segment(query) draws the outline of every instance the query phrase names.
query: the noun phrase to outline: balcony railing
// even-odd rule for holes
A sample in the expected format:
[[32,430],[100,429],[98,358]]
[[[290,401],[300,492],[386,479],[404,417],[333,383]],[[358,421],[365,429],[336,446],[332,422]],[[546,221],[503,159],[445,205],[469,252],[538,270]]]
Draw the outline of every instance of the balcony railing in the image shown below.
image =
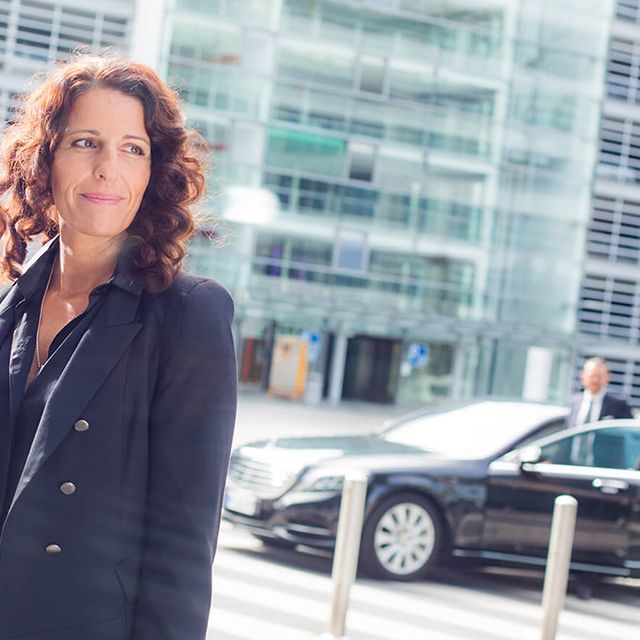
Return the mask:
[[292,173],[270,171],[264,174],[264,185],[278,196],[283,211],[326,218],[345,218],[363,221],[379,227],[414,230],[419,233],[476,243],[480,242],[485,212],[482,207],[429,197],[385,192],[378,189],[351,186],[347,183],[331,182],[313,179]]

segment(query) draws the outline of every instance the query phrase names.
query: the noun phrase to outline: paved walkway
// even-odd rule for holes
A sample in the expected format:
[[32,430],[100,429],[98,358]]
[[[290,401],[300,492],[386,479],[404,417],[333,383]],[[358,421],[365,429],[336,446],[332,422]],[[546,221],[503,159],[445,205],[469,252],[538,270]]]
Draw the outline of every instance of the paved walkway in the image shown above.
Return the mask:
[[360,433],[373,430],[381,426],[384,422],[408,412],[408,408],[389,405],[378,405],[370,403],[352,402],[343,402],[338,407],[325,403],[313,405],[277,398],[270,398],[265,394],[254,392],[245,392],[240,394],[235,437],[235,444],[268,437],[290,435],[304,435],[322,433]]

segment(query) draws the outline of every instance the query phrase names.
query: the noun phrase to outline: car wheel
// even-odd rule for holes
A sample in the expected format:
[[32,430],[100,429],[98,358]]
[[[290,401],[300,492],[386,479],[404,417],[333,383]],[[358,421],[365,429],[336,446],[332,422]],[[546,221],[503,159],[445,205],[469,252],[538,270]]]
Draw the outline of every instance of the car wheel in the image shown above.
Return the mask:
[[444,528],[440,514],[431,502],[425,498],[416,494],[398,494],[383,501],[371,512],[364,525],[360,560],[362,569],[367,573],[376,577],[400,580],[411,580],[425,575],[438,558],[441,550]]

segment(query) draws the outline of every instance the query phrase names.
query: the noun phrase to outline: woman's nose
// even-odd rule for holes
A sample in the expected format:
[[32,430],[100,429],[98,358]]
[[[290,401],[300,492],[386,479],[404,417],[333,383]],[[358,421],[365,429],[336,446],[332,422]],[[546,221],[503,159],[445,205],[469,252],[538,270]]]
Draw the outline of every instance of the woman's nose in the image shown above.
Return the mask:
[[99,179],[108,181],[114,179],[118,174],[117,152],[104,146],[95,157],[94,175]]

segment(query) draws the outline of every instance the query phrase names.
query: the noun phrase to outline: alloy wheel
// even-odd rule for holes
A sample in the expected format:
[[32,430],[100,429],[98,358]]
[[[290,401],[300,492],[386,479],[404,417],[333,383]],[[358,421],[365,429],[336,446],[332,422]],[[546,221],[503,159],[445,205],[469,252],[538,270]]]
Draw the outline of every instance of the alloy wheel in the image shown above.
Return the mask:
[[391,575],[404,576],[420,572],[429,561],[435,549],[437,532],[435,523],[427,510],[422,506],[413,502],[401,502],[393,505],[382,514],[375,528],[373,539],[374,552],[382,568]]

